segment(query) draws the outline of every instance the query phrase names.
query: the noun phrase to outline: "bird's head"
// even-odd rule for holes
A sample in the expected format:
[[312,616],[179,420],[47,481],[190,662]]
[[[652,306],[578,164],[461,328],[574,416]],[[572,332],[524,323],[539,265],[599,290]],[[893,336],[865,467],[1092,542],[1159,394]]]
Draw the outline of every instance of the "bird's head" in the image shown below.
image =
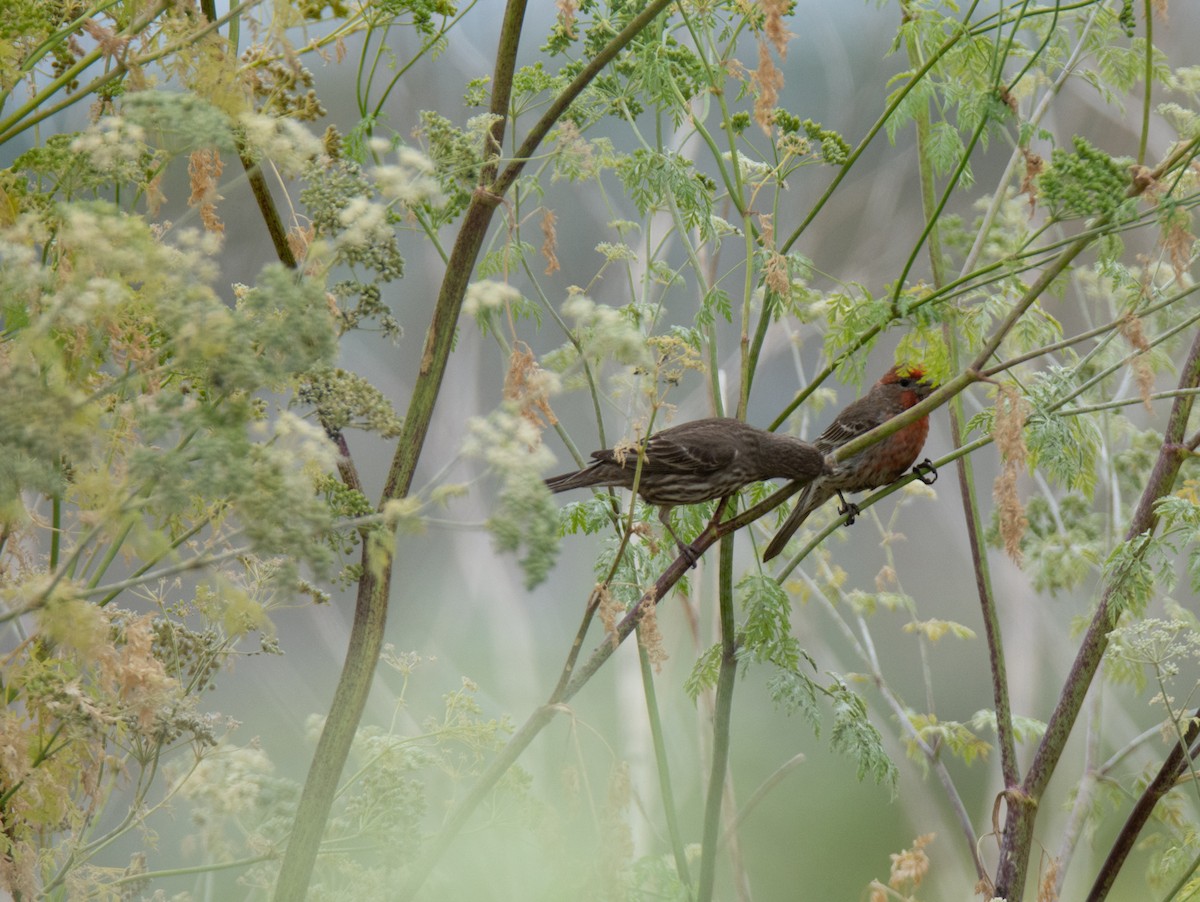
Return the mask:
[[927,397],[935,390],[936,386],[927,376],[924,368],[917,364],[899,364],[892,367],[879,381],[876,385],[889,387],[887,391],[898,393],[903,408],[908,409]]

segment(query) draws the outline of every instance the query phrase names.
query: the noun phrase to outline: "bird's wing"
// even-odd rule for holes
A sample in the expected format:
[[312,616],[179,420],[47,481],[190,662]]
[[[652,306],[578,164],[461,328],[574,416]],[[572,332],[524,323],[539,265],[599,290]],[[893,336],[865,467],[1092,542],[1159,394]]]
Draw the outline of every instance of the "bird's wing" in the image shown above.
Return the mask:
[[707,435],[704,442],[680,441],[673,436],[660,433],[651,437],[646,446],[646,462],[644,466],[656,471],[700,472],[718,469],[727,465],[737,456],[737,450],[732,443],[721,440],[719,435]]
[[[642,467],[644,472],[666,473],[671,472],[696,473],[719,469],[729,464],[739,454],[733,442],[722,440],[722,436],[710,432],[703,437],[704,441],[692,441],[688,433],[672,429],[652,435],[645,445],[645,459]],[[619,461],[618,456],[612,448],[594,452],[592,456],[599,461],[616,463],[623,468],[633,469],[637,464],[637,449],[629,448],[624,454],[624,462]]]
[[889,419],[891,415],[886,411],[881,410],[875,405],[862,403],[867,399],[863,398],[848,406],[815,441],[815,445],[824,453],[829,452],[852,439],[869,431]]

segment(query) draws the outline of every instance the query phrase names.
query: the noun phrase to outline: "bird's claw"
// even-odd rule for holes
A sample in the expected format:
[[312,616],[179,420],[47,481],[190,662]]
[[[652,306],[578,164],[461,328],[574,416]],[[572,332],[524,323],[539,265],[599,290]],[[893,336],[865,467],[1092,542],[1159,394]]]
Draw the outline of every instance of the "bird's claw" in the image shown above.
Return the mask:
[[861,510],[858,505],[852,502],[848,502],[843,499],[843,503],[838,509],[838,514],[847,517],[845,524],[847,526],[853,525]]
[[687,561],[690,569],[695,569],[698,561],[700,557],[690,545],[685,545],[680,542],[677,545],[681,554]]
[[924,485],[932,485],[937,481],[938,475],[937,470],[932,461],[927,458],[913,467],[913,473]]

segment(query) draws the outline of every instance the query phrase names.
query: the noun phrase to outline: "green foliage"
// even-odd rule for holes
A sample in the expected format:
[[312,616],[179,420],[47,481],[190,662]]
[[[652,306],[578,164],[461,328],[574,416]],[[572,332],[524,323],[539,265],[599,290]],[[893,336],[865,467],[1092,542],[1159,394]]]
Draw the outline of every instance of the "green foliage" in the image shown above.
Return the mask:
[[[314,281],[301,278],[281,265],[271,264],[261,273],[257,284],[238,298],[237,311],[241,316],[241,332],[248,339],[259,369],[258,379],[274,384],[296,373],[305,373],[333,359],[336,346],[327,302],[320,285]],[[237,380],[232,378],[226,383],[238,387]]]
[[865,700],[854,692],[840,679],[836,679],[826,690],[833,704],[834,722],[830,738],[832,749],[849,757],[856,764],[858,780],[862,780],[868,774],[879,784],[886,784],[894,790],[898,777],[898,770],[884,750],[881,736],[877,728],[869,722]]
[[[1013,738],[1018,743],[1029,743],[1039,740],[1044,733],[1046,726],[1045,722],[1022,715],[1013,715]],[[990,709],[981,709],[974,714],[969,722],[971,727],[976,731],[989,730],[993,733],[997,733],[997,724],[995,711]]]
[[142,91],[126,95],[121,102],[121,117],[142,130],[148,142],[161,148],[171,156],[179,156],[197,149],[213,147],[226,152],[234,150],[234,139],[228,115],[216,105],[194,94],[159,91]]
[[[297,579],[302,565],[321,573],[330,560],[331,508],[315,491],[318,478],[333,469],[335,453],[322,432],[255,394],[289,389],[309,369],[328,366],[335,351],[335,330],[321,284],[276,266],[265,267],[256,283],[224,298],[213,288],[219,239],[182,230],[162,236],[143,220],[105,202],[32,205],[0,230],[0,285],[5,298],[5,331],[0,339],[1,507],[6,550],[17,548],[28,563],[15,570],[3,596],[9,612],[38,611],[39,638],[5,666],[6,692],[26,713],[10,708],[6,731],[21,747],[7,762],[5,817],[15,839],[13,861],[26,892],[68,861],[81,868],[92,856],[80,827],[128,769],[145,777],[132,804],[131,825],[150,811],[148,793],[161,756],[184,743],[201,753],[217,740],[216,723],[195,705],[241,637],[258,630],[263,650],[274,647],[267,612],[301,593],[324,598],[324,592]],[[138,575],[161,565],[210,567],[213,580],[198,584],[191,603],[169,599],[166,579],[139,589],[158,613],[138,614],[108,604],[123,588],[105,571],[119,553],[140,561]],[[50,502],[64,529],[56,554],[35,564],[30,537]],[[42,857],[35,836],[60,835],[56,856]],[[74,712],[61,703],[75,697]]]
[[482,150],[477,139],[467,132],[454,126],[449,120],[433,111],[424,111],[422,115],[421,137],[425,140],[428,154],[435,164],[438,180],[448,199],[446,216],[455,216],[465,209],[477,180],[483,160]]
[[[832,704],[833,724],[830,740],[832,748],[855,761],[859,780],[869,773],[875,781],[894,787],[899,773],[882,748],[882,737],[868,719],[865,701],[836,676],[828,687],[822,687],[801,670],[814,667],[812,660],[791,634],[789,598],[777,581],[762,574],[744,577],[738,586],[747,617],[738,631],[739,658],[744,662],[770,662],[776,669],[768,684],[772,699],[790,713],[800,711],[816,733],[821,728],[816,702],[818,692]],[[693,699],[701,692],[715,685],[720,663],[720,646],[713,646],[697,661],[686,683],[686,690]]]
[[895,354],[896,360],[919,362],[923,367],[928,378],[936,384],[941,384],[952,376],[948,348],[941,327],[930,326],[913,328],[900,338]]
[[464,447],[464,453],[482,459],[502,479],[500,493],[488,523],[498,550],[511,553],[526,549],[520,561],[525,574],[527,589],[541,582],[552,567],[558,551],[558,516],[554,502],[540,475],[548,465],[550,454],[540,441],[537,429],[530,420],[511,408],[497,410],[488,419],[478,418],[470,422],[471,438]]
[[341,432],[349,427],[379,434],[382,438],[394,438],[400,434],[402,422],[395,412],[389,400],[371,383],[357,374],[341,369],[312,370],[296,395],[299,402],[313,406],[318,419],[324,428],[333,432]]
[[[611,361],[621,365],[652,369],[653,359],[644,334],[635,321],[638,312],[633,306],[617,309],[596,303],[584,295],[576,293],[563,304],[562,312],[565,318],[574,324],[573,336],[575,340],[569,354],[573,351],[596,366]],[[557,365],[563,372],[576,363],[573,355]]]
[[336,262],[361,266],[377,273],[381,281],[390,281],[403,276],[404,264],[386,208],[372,201],[374,191],[361,167],[345,158],[312,165],[308,173],[307,186],[301,193],[301,200],[307,205],[317,236],[332,239]]
[[[104,611],[64,593],[40,612],[46,637],[55,642],[54,653],[29,647],[6,661],[4,729],[10,743],[3,765],[10,872],[6,884],[33,893],[41,883],[39,870],[49,874],[72,861],[87,862],[95,855],[79,830],[116,782],[108,770],[117,757],[141,780],[152,776],[160,751],[176,743],[190,744],[200,753],[216,744],[218,728],[215,720],[198,715],[189,694],[203,688],[222,650],[222,641],[214,635],[187,634],[155,632],[155,617],[112,608]],[[65,836],[53,850],[39,850],[41,836],[48,832]],[[133,801],[133,812],[143,812],[149,804],[144,789]],[[141,755],[129,755],[128,749],[140,749]]]
[[[809,139],[819,144],[821,157],[825,163],[836,166],[844,165],[850,153],[850,146],[838,132],[825,128],[821,124],[805,118],[800,124]],[[781,131],[787,133],[787,128],[781,125]]]
[[1141,616],[1158,591],[1169,592],[1175,581],[1173,564],[1163,543],[1152,539],[1147,532],[1115,545],[1104,563],[1104,572],[1110,591],[1110,617],[1114,620],[1128,610],[1135,616]]
[[712,240],[717,236],[712,218],[714,185],[708,177],[696,170],[690,161],[677,154],[657,152],[639,148],[618,163],[616,171],[632,201],[643,216],[652,210],[664,210],[668,197],[678,206],[686,227],[698,229],[705,240]]
[[702,692],[713,690],[716,685],[719,674],[722,653],[720,644],[715,644],[708,647],[699,655],[684,683],[684,691],[694,702]]
[[[942,749],[959,758],[967,765],[971,765],[978,759],[986,759],[991,749],[991,745],[976,735],[964,724],[953,721],[941,721],[935,715],[911,713],[909,719],[918,739],[928,747]],[[915,740],[908,740],[908,756],[919,763],[924,757]]]
[[[1094,573],[1102,561],[1104,544],[1104,519],[1079,493],[1070,493],[1058,498],[1036,495],[1026,500],[1025,511],[1028,525],[1019,545],[1024,561],[1024,568],[1037,591],[1053,595],[1079,587]],[[1003,541],[998,533],[998,511],[987,533],[988,542],[998,548],[1003,547]]]
[[[310,557],[311,531],[322,521],[322,506],[312,499],[307,477],[292,465],[332,461],[325,440],[284,418],[268,429],[249,393],[276,386],[329,359],[335,347],[328,309],[319,287],[270,266],[232,311],[206,284],[211,277],[208,254],[216,248],[182,234],[180,246],[159,243],[143,223],[103,204],[63,207],[55,218],[39,227],[24,219],[2,237],[10,249],[0,275],[12,303],[22,298],[32,317],[25,327],[8,332],[5,345],[6,384],[23,388],[0,399],[0,421],[24,424],[5,433],[6,455],[16,463],[1,502],[13,523],[20,522],[18,492],[29,483],[94,513],[106,512],[116,533],[148,516],[139,530],[204,498],[233,504],[246,516],[242,529],[268,552]],[[51,230],[61,251],[49,260],[53,268],[74,273],[50,292],[38,291],[52,272],[31,256],[43,228]],[[124,488],[102,487],[115,460],[123,460]],[[108,445],[103,440],[136,431],[148,442]],[[44,412],[58,406],[61,416],[48,422]],[[251,427],[273,443],[256,440]]]
[[948,636],[965,640],[977,638],[975,631],[960,623],[939,618],[920,621],[913,621],[905,625],[904,629],[906,632],[919,634],[930,642],[937,642]]
[[808,675],[797,670],[779,669],[768,681],[768,692],[773,702],[789,714],[799,712],[818,736],[821,724],[817,697],[822,688]]
[[1053,149],[1050,166],[1038,179],[1039,197],[1050,209],[1056,218],[1065,219],[1101,216],[1118,219],[1126,215],[1129,208],[1126,192],[1129,186],[1128,159],[1114,159],[1093,146],[1083,137],[1077,136],[1073,139],[1074,153],[1058,148]]
[[485,255],[478,268],[478,274],[482,279],[499,274],[503,275],[520,270],[526,262],[536,256],[536,250],[533,245],[525,242],[507,243],[497,250]]
[[1175,548],[1188,548],[1186,563],[1190,589],[1194,592],[1200,592],[1200,501],[1195,480],[1187,480],[1181,493],[1162,498],[1155,506],[1155,513],[1162,518],[1164,529],[1162,540]]
[[13,170],[24,173],[36,185],[51,185],[49,196],[57,195],[65,200],[100,196],[113,180],[143,186],[148,186],[161,161],[145,141],[144,129],[130,127],[115,119],[106,119],[87,133],[54,135],[44,143],[21,154],[13,162]]
[[1050,367],[1035,378],[1026,395],[1032,409],[1026,421],[1025,438],[1028,449],[1030,466],[1041,469],[1053,479],[1077,491],[1090,495],[1094,488],[1096,479],[1095,456],[1100,443],[1100,435],[1091,418],[1085,415],[1066,416],[1056,412],[1057,401],[1072,389],[1077,378],[1075,373],[1063,367]]
[[802,653],[796,638],[791,635],[790,600],[778,582],[769,576],[760,574],[746,576],[737,586],[746,612],[745,622],[739,631],[740,652],[743,657],[760,662],[769,661],[785,671],[794,671],[799,665]]
[[[829,324],[824,340],[824,351],[829,360],[842,360],[839,373],[844,379],[861,378],[864,367],[859,361],[864,359],[874,343],[875,336],[893,320],[894,313],[888,300],[876,298],[864,286],[855,284],[852,291],[832,293],[825,298],[826,314]],[[861,349],[862,353],[846,359],[842,356],[850,349]]]
[[[327,828],[329,841],[347,850],[319,863],[317,877],[327,898],[357,898],[365,886],[378,887],[372,898],[382,898],[383,887],[401,880],[427,840],[427,810],[476,774],[487,755],[499,747],[512,729],[507,720],[487,717],[476,698],[477,686],[465,677],[460,687],[443,695],[443,710],[428,712],[410,733],[366,725],[354,737],[350,772]],[[176,793],[194,808],[195,840],[207,854],[217,860],[244,853],[246,843],[267,848],[286,841],[301,787],[278,772],[270,756],[258,745],[239,746],[224,740],[198,750],[195,760],[175,769]],[[494,814],[515,825],[528,821],[526,788],[515,778],[493,796]],[[384,664],[403,675],[406,685],[412,673],[429,664],[413,653],[399,654],[389,647],[384,650]],[[269,891],[279,864],[270,857],[247,874],[246,883]]]
[[633,902],[685,902],[692,897],[692,888],[681,880],[673,861],[665,856],[644,856],[635,861],[627,883],[625,898]]

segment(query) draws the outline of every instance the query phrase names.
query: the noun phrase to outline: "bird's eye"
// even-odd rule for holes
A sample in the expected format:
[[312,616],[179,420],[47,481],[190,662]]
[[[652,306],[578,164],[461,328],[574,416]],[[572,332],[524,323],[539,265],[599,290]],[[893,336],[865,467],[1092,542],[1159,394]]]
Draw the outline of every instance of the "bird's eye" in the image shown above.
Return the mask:
[[905,377],[899,380],[899,384],[904,388],[910,388],[913,384],[913,380],[909,377]]

